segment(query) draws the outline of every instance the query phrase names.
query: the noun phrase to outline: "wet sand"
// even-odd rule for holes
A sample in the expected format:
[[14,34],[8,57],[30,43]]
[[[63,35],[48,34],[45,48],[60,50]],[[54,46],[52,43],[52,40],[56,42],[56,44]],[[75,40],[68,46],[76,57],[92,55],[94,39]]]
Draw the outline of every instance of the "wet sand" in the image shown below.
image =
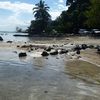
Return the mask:
[[88,62],[80,60],[72,60],[66,63],[66,70],[65,74],[67,72],[74,77],[79,78],[87,82],[93,83],[96,84],[100,84],[100,76],[99,78],[100,74],[100,67],[99,67],[94,64],[92,64]]
[[[100,85],[94,83],[100,82],[100,77],[99,79],[100,72],[100,68],[96,64],[100,65],[99,60],[100,62],[99,56],[94,55],[96,54],[94,50],[92,50],[82,51],[80,56],[83,57],[80,59],[84,59],[88,61],[86,62],[83,62],[76,60],[70,59],[70,57],[66,54],[53,56],[43,57],[40,56],[40,51],[36,50],[29,53],[27,50],[21,49],[15,46],[24,44],[26,43],[20,42],[7,43],[3,42],[4,43],[0,43],[0,100],[62,100],[100,100]],[[89,41],[88,37],[80,37],[82,38],[77,37],[73,38],[74,37],[69,37],[62,40],[63,39],[44,40],[34,40],[34,42],[29,42],[26,44],[46,45],[51,45],[56,44],[61,45],[70,43],[71,44],[78,44],[85,43],[87,40],[90,45],[91,43],[95,45],[100,44],[100,40],[98,39],[94,39]],[[19,59],[18,54],[20,52],[24,50],[29,55],[25,58],[23,58]],[[95,64],[87,63],[88,62],[91,62]],[[13,52],[17,50],[17,53]],[[92,60],[95,58],[97,60]],[[86,81],[85,77],[86,78],[88,79]],[[88,80],[92,80],[93,81],[88,81]],[[70,61],[72,61],[71,63],[70,65]]]

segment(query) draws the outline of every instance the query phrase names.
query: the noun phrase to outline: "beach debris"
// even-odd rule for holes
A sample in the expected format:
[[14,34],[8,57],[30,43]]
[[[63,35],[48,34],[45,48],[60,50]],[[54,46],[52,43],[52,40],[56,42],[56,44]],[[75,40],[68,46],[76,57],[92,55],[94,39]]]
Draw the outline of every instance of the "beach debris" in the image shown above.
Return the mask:
[[48,56],[50,54],[46,51],[43,51],[41,55],[44,56]]
[[26,57],[27,56],[26,52],[21,52],[20,54],[19,52],[19,57]]
[[3,39],[0,35],[0,41],[3,41]]

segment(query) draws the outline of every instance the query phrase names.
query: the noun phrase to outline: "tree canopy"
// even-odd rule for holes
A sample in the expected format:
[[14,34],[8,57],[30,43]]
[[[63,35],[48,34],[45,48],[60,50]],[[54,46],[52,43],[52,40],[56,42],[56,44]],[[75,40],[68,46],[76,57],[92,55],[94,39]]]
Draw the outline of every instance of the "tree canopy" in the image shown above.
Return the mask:
[[91,0],[91,5],[88,11],[86,11],[86,15],[88,19],[86,22],[89,28],[100,28],[100,0]]
[[36,33],[41,34],[47,30],[48,24],[51,19],[51,17],[49,13],[48,14],[49,8],[47,4],[46,5],[44,1],[40,0],[41,1],[34,6],[37,6],[33,8],[33,12],[35,19],[36,20],[31,21],[31,24],[29,28],[29,31],[32,32]]
[[72,33],[77,34],[79,30],[79,29],[84,28],[88,29],[89,27],[89,29],[94,28],[100,28],[100,20],[99,22],[100,14],[100,0],[66,0],[66,6],[68,6],[68,10],[62,11],[61,15],[56,18],[55,20],[51,20],[51,17],[49,13],[48,14],[49,8],[47,4],[46,5],[44,1],[40,0],[40,2],[35,6],[37,7],[33,8],[33,13],[35,18],[36,19],[31,21],[31,24],[28,30],[29,30],[30,33],[42,34],[45,33],[48,35],[49,33],[55,35],[56,33],[56,36],[61,35],[65,35],[69,33]]

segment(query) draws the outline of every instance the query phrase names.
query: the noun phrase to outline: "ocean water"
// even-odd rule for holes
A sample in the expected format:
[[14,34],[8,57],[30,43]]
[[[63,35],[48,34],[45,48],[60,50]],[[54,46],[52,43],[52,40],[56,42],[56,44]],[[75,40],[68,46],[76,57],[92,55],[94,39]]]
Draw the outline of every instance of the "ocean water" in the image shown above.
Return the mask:
[[10,32],[0,32],[0,36],[5,40],[3,41],[16,41],[14,42],[19,41],[21,41],[26,42],[30,40],[28,37],[16,37],[12,35],[18,34],[23,35],[27,35],[29,33],[22,33]]

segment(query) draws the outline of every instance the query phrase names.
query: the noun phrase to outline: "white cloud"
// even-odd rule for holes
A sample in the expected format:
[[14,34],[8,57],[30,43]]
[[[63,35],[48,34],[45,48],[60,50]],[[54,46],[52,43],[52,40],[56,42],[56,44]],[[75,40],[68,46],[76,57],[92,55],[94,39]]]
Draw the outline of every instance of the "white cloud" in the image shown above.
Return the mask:
[[51,11],[50,14],[51,15],[53,20],[57,18],[61,13],[60,11]]
[[59,0],[59,3],[64,3],[64,0]]
[[6,9],[14,12],[23,11],[30,13],[32,12],[32,8],[36,6],[35,5],[24,3],[17,2],[13,3],[10,2],[10,1],[6,1],[4,2],[0,2],[0,9]]
[[[0,16],[0,31],[1,29],[4,30],[2,29],[9,30],[14,30],[16,26],[27,26],[29,25],[31,20],[32,20],[33,17],[32,12],[32,8],[36,6],[35,5],[26,3],[16,2],[5,1],[1,2],[0,0],[0,9],[3,9],[8,10],[13,12],[8,16],[7,15],[4,21],[3,17]],[[50,8],[50,13],[51,15],[53,20],[57,18],[61,13],[62,11],[67,9],[67,7],[62,4],[60,4],[64,1],[63,0],[59,0],[59,3],[55,5],[57,6],[56,7],[57,10],[54,9],[56,8],[51,9]],[[25,19],[23,19],[25,18],[21,19],[22,15],[23,17],[25,12],[28,16],[26,16],[26,17]],[[31,17],[27,18],[29,16]]]
[[24,3],[17,2],[13,3],[9,1],[4,1],[6,2],[0,2],[0,9],[3,9],[8,10],[13,12],[8,16],[6,16],[5,21],[1,16],[0,21],[0,30],[4,30],[2,29],[9,30],[14,30],[16,26],[28,26],[29,25],[29,21],[31,21],[31,19],[25,20],[24,19],[22,20],[20,19],[23,14],[23,13],[27,13],[27,15],[32,16],[32,8],[36,6],[35,5]]
[[[63,5],[64,4],[55,3],[55,6],[56,8],[51,9],[50,13],[52,17],[53,20],[57,18],[61,13],[63,11],[68,9],[69,8]],[[54,10],[55,9],[57,10]]]

